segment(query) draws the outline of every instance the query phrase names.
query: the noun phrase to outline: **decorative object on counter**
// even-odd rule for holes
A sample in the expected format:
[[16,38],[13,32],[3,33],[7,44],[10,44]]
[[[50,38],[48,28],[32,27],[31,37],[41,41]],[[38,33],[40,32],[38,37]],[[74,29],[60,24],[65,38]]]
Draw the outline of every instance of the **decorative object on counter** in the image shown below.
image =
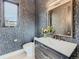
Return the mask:
[[54,36],[53,35],[55,32],[55,30],[53,26],[47,26],[47,28],[42,28],[42,33],[44,37],[50,36]]

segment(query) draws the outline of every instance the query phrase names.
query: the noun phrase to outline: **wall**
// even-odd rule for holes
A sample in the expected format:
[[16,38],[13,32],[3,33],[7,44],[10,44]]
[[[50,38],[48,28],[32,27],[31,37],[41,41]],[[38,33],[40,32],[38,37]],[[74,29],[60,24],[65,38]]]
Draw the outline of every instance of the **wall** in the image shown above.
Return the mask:
[[[18,25],[16,27],[12,28],[2,27],[2,25],[0,27],[0,55],[2,55],[16,50],[21,49],[23,44],[28,42],[32,41],[32,40],[35,35],[35,7],[34,2],[35,4],[34,0],[18,0],[17,3],[19,2],[19,16]],[[3,21],[3,13],[2,15],[3,11],[3,7],[2,9],[3,4],[2,0],[0,0],[0,23],[1,25]],[[14,42],[15,39],[19,40],[16,42]],[[16,0],[13,0],[14,3]]]
[[46,4],[48,1],[49,0],[36,0],[36,26],[37,24],[36,28],[37,32],[36,31],[36,36],[39,37],[41,36],[41,29],[42,27],[46,27],[47,25],[47,17]]
[[78,53],[79,51],[79,0],[75,0],[74,3],[74,16],[75,28],[75,36],[77,41],[78,47]]

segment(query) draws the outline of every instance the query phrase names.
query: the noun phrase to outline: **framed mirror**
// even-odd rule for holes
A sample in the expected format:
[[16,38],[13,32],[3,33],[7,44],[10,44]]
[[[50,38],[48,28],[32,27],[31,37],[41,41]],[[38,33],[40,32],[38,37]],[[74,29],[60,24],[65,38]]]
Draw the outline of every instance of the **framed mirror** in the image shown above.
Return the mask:
[[73,1],[71,0],[65,0],[67,1],[63,0],[56,0],[56,1],[48,6],[48,24],[49,26],[53,26],[55,30],[55,34],[53,35],[65,36],[69,37],[73,37]]

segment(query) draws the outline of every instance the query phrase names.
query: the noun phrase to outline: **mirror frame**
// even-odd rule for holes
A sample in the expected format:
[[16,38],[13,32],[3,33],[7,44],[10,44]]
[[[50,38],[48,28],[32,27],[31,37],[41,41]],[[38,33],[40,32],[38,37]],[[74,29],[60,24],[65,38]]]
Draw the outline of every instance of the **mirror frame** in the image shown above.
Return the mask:
[[73,24],[74,20],[74,19],[73,15],[74,17],[73,12],[74,8],[73,7],[73,0],[55,0],[57,1],[47,4],[47,26],[51,26],[52,25],[51,20],[51,10],[52,10],[61,6],[68,3],[68,1],[71,5],[71,9],[72,7],[71,12],[72,15],[71,18],[72,23],[71,21],[72,24],[71,29],[71,36],[65,35],[60,34],[60,35],[58,33],[58,36],[61,36],[64,37],[62,36],[74,38],[74,22]]

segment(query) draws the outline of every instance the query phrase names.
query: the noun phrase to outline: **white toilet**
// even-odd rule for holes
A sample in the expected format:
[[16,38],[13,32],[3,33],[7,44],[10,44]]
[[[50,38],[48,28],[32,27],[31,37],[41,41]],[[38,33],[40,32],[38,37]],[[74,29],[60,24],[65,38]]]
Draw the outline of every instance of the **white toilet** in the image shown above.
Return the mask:
[[23,45],[23,48],[24,50],[27,54],[27,56],[35,58],[35,46],[33,42],[29,42],[31,43],[27,43]]

